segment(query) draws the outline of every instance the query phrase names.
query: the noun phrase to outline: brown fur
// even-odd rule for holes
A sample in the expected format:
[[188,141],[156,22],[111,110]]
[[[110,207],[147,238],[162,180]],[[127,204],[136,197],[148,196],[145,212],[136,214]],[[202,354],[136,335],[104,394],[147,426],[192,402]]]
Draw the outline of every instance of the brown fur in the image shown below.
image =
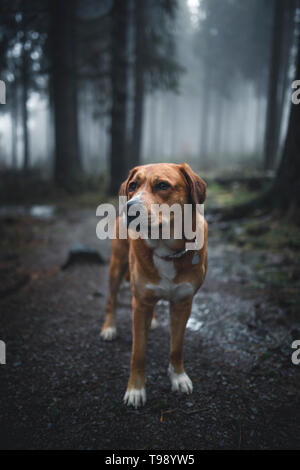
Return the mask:
[[[115,327],[115,319],[116,299],[119,286],[124,274],[130,277],[132,296],[132,348],[131,369],[127,390],[143,388],[146,380],[145,373],[145,356],[147,335],[154,312],[154,307],[158,299],[153,291],[146,287],[148,283],[159,284],[160,276],[153,261],[153,251],[143,239],[136,239],[123,240],[118,239],[112,241],[112,251],[110,267],[110,289],[106,312],[106,318],[101,332],[110,327]],[[121,186],[119,194],[131,198],[143,189],[142,200],[148,209],[152,203],[159,204],[166,203],[170,205],[177,203],[182,205],[191,202],[195,204],[203,203],[206,196],[206,184],[199,176],[194,173],[186,163],[180,165],[172,164],[155,164],[136,167],[131,170],[128,177]],[[185,327],[190,314],[193,294],[178,301],[170,301],[170,328],[171,332],[170,361],[176,374],[183,373],[183,348]],[[176,273],[173,283],[178,284],[184,282],[190,282],[196,292],[204,281],[207,267],[207,225],[205,221],[204,245],[197,253],[200,261],[196,264],[191,263],[196,251],[190,251],[182,257],[173,260]],[[186,239],[174,240],[172,247],[175,253],[184,249]],[[162,180],[168,182],[172,187],[166,191],[160,191],[156,189],[156,182]],[[132,181],[137,181],[139,186],[135,191],[129,193],[129,186]],[[119,224],[123,222],[118,218],[117,225],[117,237],[119,229]]]

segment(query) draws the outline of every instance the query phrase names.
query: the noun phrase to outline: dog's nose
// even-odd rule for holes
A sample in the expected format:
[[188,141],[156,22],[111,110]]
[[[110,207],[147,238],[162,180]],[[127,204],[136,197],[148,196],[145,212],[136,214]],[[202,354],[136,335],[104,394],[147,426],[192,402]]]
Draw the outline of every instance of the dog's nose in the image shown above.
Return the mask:
[[[128,227],[130,223],[134,220],[140,215],[140,211],[138,208],[140,205],[140,201],[133,200],[129,200],[126,204],[127,214],[127,227]],[[130,210],[133,206],[137,206],[137,207]],[[130,215],[129,213],[130,211]]]

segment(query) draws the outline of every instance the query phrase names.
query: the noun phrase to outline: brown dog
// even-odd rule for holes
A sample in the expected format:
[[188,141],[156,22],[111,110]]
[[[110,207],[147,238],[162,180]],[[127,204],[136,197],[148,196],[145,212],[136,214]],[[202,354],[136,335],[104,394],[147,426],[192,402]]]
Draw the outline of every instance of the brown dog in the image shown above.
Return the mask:
[[[191,393],[193,389],[191,380],[184,371],[183,360],[184,335],[187,321],[190,315],[193,297],[204,281],[207,268],[207,225],[202,216],[202,224],[204,233],[203,244],[199,250],[185,250],[187,240],[183,237],[179,239],[172,238],[174,226],[172,217],[170,218],[171,232],[170,239],[120,239],[118,236],[122,219],[117,219],[117,239],[112,241],[112,251],[110,267],[110,289],[106,312],[106,317],[101,333],[103,340],[112,340],[116,336],[115,313],[117,292],[122,278],[129,268],[132,296],[132,354],[130,375],[124,402],[136,408],[146,402],[145,382],[145,358],[147,335],[150,326],[155,324],[154,307],[159,299],[170,300],[170,363],[168,371],[173,390]],[[184,204],[193,204],[193,225],[197,224],[196,204],[203,204],[206,196],[206,183],[185,164],[171,164],[163,163],[136,167],[131,170],[127,179],[121,186],[120,195],[129,197],[127,208],[135,204],[143,204],[150,215],[152,204],[180,204],[184,211]],[[160,217],[157,223],[160,227],[163,221]]]

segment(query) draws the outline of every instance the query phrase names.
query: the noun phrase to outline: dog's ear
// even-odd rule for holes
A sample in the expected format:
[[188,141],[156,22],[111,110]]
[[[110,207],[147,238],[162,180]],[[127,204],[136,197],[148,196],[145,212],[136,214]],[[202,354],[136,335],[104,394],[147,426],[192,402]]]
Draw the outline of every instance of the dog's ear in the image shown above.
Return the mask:
[[120,187],[119,196],[128,196],[128,186],[130,181],[134,175],[137,171],[137,167],[136,167],[131,170],[130,171],[128,176],[126,180],[122,183]]
[[198,176],[190,167],[187,163],[182,163],[179,167],[180,171],[184,176],[186,180],[189,187],[190,192],[190,196],[192,203],[197,204],[203,204],[206,198],[206,184],[203,179]]

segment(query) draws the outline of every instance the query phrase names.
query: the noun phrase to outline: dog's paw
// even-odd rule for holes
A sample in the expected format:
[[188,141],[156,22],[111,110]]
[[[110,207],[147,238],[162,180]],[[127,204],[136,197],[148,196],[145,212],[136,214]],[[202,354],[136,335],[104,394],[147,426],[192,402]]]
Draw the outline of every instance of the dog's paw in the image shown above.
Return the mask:
[[157,328],[158,326],[158,321],[156,317],[153,317],[151,321],[150,330],[153,330]]
[[128,406],[132,406],[136,409],[146,403],[146,391],[144,387],[140,389],[131,389],[127,390],[124,396],[124,404],[127,404]]
[[168,370],[168,374],[171,382],[172,390],[173,391],[177,391],[188,394],[191,394],[193,390],[193,386],[192,382],[188,376],[185,372],[183,373],[178,374],[174,372],[173,366],[170,363]]
[[103,328],[100,334],[101,338],[105,341],[111,341],[115,339],[117,335],[116,327],[108,327],[104,329]]

